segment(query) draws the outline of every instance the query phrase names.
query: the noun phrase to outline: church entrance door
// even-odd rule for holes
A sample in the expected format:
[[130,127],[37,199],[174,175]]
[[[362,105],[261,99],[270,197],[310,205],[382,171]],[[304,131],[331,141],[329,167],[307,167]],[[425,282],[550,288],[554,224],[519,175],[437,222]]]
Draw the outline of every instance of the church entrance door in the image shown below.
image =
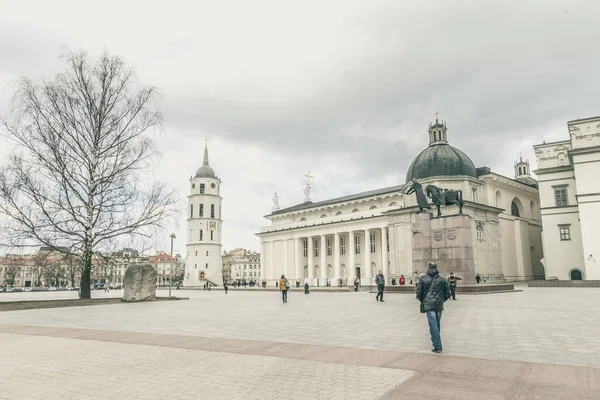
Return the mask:
[[360,280],[361,275],[360,272],[360,267],[355,267],[355,279],[357,276]]

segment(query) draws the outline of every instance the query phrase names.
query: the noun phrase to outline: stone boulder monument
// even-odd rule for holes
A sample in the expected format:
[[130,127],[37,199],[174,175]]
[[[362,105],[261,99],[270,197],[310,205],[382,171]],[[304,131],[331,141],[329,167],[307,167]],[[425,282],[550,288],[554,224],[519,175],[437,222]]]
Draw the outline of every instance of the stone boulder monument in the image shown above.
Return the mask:
[[127,268],[124,279],[124,294],[122,300],[130,302],[141,301],[152,301],[156,299],[156,290],[155,288],[157,276],[157,272],[155,268],[150,265],[132,265]]

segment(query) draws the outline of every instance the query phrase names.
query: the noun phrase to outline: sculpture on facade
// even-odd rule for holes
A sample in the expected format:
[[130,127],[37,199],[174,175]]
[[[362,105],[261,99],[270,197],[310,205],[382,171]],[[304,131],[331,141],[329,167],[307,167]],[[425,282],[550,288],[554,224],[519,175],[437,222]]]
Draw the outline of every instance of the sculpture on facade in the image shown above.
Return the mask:
[[426,188],[427,197],[430,197],[437,209],[437,217],[441,217],[440,206],[442,205],[447,206],[452,204],[456,204],[459,208],[459,215],[462,215],[462,210],[464,202],[462,190],[458,190],[450,189],[448,190],[439,188],[434,185],[428,185]]
[[303,190],[305,195],[304,203],[305,201],[305,203],[310,202],[311,202],[310,193],[311,188],[308,184]]
[[276,211],[280,209],[279,205],[279,201],[277,192],[275,192],[273,197],[272,200],[274,204],[273,208],[272,206],[272,211]]
[[430,207],[426,196],[423,190],[421,185],[415,180],[413,180],[409,189],[406,194],[411,194],[414,192],[416,196],[418,207],[419,205],[419,210],[417,214],[424,212],[425,209],[430,209]]

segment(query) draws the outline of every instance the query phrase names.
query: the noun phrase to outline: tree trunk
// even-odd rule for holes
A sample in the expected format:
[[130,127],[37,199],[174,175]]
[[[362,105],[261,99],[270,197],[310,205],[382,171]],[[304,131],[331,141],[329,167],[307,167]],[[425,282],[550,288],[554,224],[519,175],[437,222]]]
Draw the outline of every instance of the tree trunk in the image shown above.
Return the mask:
[[81,274],[80,295],[79,299],[91,299],[91,291],[90,287],[91,283],[92,255],[91,249],[87,248],[84,251],[83,267]]

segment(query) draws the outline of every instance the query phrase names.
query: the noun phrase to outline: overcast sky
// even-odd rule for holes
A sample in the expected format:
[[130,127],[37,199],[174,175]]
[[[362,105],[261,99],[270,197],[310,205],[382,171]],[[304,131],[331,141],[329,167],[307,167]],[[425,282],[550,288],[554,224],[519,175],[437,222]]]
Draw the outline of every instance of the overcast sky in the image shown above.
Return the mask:
[[[0,0],[0,113],[6,113],[18,77],[51,78],[63,68],[58,56],[63,46],[95,55],[104,49],[123,57],[136,71],[140,82],[161,87],[166,136],[157,138],[163,156],[156,176],[188,196],[188,179],[202,163],[204,137],[208,135],[211,164],[223,181],[224,247],[260,248],[255,233],[268,222],[262,216],[271,212],[273,192],[279,192],[281,207],[302,202],[307,169],[314,175],[312,201],[403,183],[409,163],[427,144],[427,127],[437,112],[448,124],[448,141],[468,154],[477,166],[489,166],[495,172],[512,177],[512,164],[521,151],[535,165],[532,144],[567,138],[566,121],[600,114],[600,23],[600,1],[508,1],[294,0],[132,1]],[[185,221],[182,217],[174,250],[184,253]],[[0,156],[7,144],[0,137]]]

